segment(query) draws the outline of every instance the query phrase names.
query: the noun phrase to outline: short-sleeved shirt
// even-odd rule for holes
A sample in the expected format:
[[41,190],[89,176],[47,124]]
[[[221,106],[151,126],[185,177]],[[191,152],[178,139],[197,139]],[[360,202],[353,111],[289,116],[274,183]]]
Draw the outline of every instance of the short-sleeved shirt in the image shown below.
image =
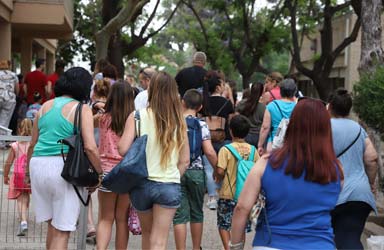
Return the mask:
[[[261,127],[264,115],[265,109],[266,108],[264,104],[259,102],[257,105],[257,106],[253,113],[246,117],[250,120],[251,126],[249,133],[252,134],[259,134]],[[245,100],[240,101],[238,105],[236,107],[236,111],[240,113],[240,114],[244,114],[245,108],[245,104],[247,99],[243,99]]]
[[274,100],[278,100],[282,98],[280,92],[280,88],[281,87],[277,86],[275,87],[271,90],[269,91],[270,97],[269,103],[270,102]]
[[18,84],[18,79],[15,73],[12,72],[8,70],[0,70],[0,101],[9,102],[16,102],[15,86]]
[[177,83],[179,92],[181,97],[183,97],[186,91],[190,89],[198,89],[202,87],[204,81],[204,77],[207,71],[203,67],[197,66],[193,66],[191,67],[185,68],[180,71],[176,76],[175,79]]
[[342,155],[338,159],[340,160],[343,167],[344,175],[344,184],[338,200],[337,205],[345,203],[349,201],[360,201],[365,202],[371,206],[376,212],[376,205],[374,197],[371,191],[367,174],[365,172],[364,162],[365,140],[368,136],[365,130],[356,122],[352,120],[343,118],[332,118],[331,121],[333,141],[334,150],[337,155],[344,151],[356,138],[361,128],[361,132],[356,142]]
[[[219,152],[218,157],[218,167],[225,171],[225,176],[224,176],[221,188],[219,192],[219,199],[233,199],[233,196],[236,192],[236,186],[237,164],[237,160],[232,154],[226,147],[222,147]],[[230,144],[236,149],[243,159],[248,159],[251,151],[251,145],[245,142],[234,142]],[[255,152],[254,161],[255,163],[259,158],[258,152]]]
[[[282,119],[285,118],[290,118],[292,112],[296,104],[296,102],[288,102],[280,100],[276,100],[271,102],[267,105],[267,110],[269,111],[271,118],[271,129],[270,134],[268,138],[268,142],[271,142]],[[278,107],[279,106],[281,110],[281,113]]]
[[[211,139],[210,132],[208,127],[205,121],[199,120],[202,134],[202,141],[209,140]],[[201,156],[198,156],[190,165],[188,168],[188,170],[203,170],[204,168],[204,167]]]
[[26,118],[33,119],[31,120],[35,119],[36,115],[40,109],[42,105],[38,103],[33,103],[35,104],[31,104],[28,108],[26,114]]
[[59,78],[59,76],[56,72],[52,74],[47,77],[47,82],[50,81],[51,83],[51,90],[52,88],[51,96],[48,98],[51,99],[55,98],[54,87],[56,82]]
[[44,103],[46,99],[45,96],[45,88],[47,84],[47,79],[46,75],[42,72],[38,70],[36,70],[27,74],[25,78],[25,82],[27,86],[27,102],[31,105],[34,101],[34,92],[39,92],[42,98],[42,99]]
[[134,101],[135,109],[135,110],[139,110],[144,109],[148,106],[148,91],[146,90],[142,91],[136,96],[136,97]]

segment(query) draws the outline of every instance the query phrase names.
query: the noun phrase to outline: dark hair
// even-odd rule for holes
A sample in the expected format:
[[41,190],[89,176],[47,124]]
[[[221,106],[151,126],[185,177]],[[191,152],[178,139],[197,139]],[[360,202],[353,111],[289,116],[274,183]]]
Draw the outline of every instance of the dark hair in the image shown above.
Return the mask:
[[351,95],[346,89],[342,88],[338,88],[337,90],[332,93],[329,97],[328,101],[330,105],[330,109],[332,114],[334,115],[343,117],[348,116],[352,107],[352,99]]
[[210,109],[209,100],[209,96],[215,91],[216,87],[220,85],[221,83],[219,75],[217,72],[218,71],[211,70],[207,72],[204,78],[203,89],[203,112],[204,114],[209,116],[211,115],[209,111]]
[[57,60],[56,60],[55,64],[55,68],[58,69],[58,68],[63,69],[65,68],[66,64],[67,63],[63,60],[59,59]]
[[98,71],[94,73],[98,73],[103,72],[104,68],[111,63],[107,62],[109,61],[105,59],[100,59],[96,62],[95,67],[95,71]]
[[317,183],[324,184],[336,181],[338,178],[343,179],[343,174],[340,163],[336,157],[333,146],[330,116],[322,102],[314,99],[304,99],[297,103],[292,113],[285,136],[285,141],[282,148],[272,151],[270,162],[273,168],[277,169],[285,166],[285,174],[293,176],[293,178],[299,178],[304,174],[305,180]]
[[203,100],[202,94],[199,91],[195,89],[190,89],[186,91],[183,97],[183,102],[184,100],[185,106],[189,109],[198,110],[202,104]]
[[19,74],[17,75],[19,83],[21,83],[22,82],[24,77],[23,74]]
[[45,59],[41,58],[37,58],[39,59],[36,59],[35,63],[35,67],[37,68],[41,68],[39,67],[45,63]]
[[42,98],[39,92],[37,91],[35,91],[33,95],[33,98],[34,102],[37,102],[42,99]]
[[242,115],[236,115],[230,120],[229,127],[233,136],[237,138],[244,138],[248,135],[250,128],[250,122],[247,117],[246,117]]
[[109,128],[113,131],[118,135],[121,136],[124,130],[125,124],[128,117],[134,110],[134,103],[133,90],[129,83],[119,80],[113,84],[109,93],[105,106],[105,112],[111,116],[111,122]]
[[242,115],[244,115],[248,117],[254,114],[255,110],[256,110],[259,103],[259,100],[263,92],[264,88],[263,84],[259,82],[252,84],[249,97],[245,99],[244,109]]
[[81,67],[73,67],[63,73],[57,81],[54,87],[54,92],[56,97],[64,95],[68,95],[79,101],[89,101],[91,87],[93,82],[92,77],[88,71]]
[[107,64],[109,65],[106,65],[102,71],[103,77],[112,78],[110,79],[116,80],[118,75],[117,70],[115,66],[111,64]]
[[294,97],[297,91],[297,86],[293,79],[287,78],[289,79],[284,79],[281,84],[280,89],[280,93],[281,97],[291,98]]

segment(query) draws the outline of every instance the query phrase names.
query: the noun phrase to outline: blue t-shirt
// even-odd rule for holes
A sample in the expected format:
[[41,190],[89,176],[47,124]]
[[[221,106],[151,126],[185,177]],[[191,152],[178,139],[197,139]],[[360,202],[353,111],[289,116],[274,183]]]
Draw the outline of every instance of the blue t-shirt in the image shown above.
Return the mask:
[[338,200],[337,205],[352,201],[360,201],[365,202],[371,206],[376,212],[376,206],[374,197],[371,190],[368,178],[365,171],[364,161],[365,143],[365,139],[368,137],[366,131],[356,122],[352,120],[343,118],[332,118],[331,120],[333,143],[335,154],[337,155],[346,149],[356,138],[361,128],[361,133],[358,139],[344,154],[339,157],[339,159],[343,167],[344,175],[344,183],[343,188]]
[[[274,100],[267,105],[267,110],[269,111],[271,118],[271,129],[270,133],[268,137],[268,142],[271,142],[282,119],[285,118],[290,118],[292,112],[296,104],[296,102],[288,102],[280,100]],[[279,106],[281,110],[281,113],[278,107]]]
[[331,220],[330,211],[334,209],[341,189],[340,181],[332,182],[328,184],[321,184],[304,180],[304,174],[298,178],[293,178],[292,175],[285,175],[285,169],[287,161],[285,161],[284,166],[274,170],[268,161],[267,165],[261,181],[262,190],[264,190],[266,198],[266,212],[271,232],[271,236],[269,236],[268,229],[265,222],[258,224],[253,244],[253,246],[263,246],[281,249],[335,249],[333,238],[333,230],[331,224]]
[[31,104],[28,108],[27,112],[26,113],[26,118],[33,119],[31,120],[35,119],[36,115],[40,109],[42,105],[38,103],[33,103],[35,104]]

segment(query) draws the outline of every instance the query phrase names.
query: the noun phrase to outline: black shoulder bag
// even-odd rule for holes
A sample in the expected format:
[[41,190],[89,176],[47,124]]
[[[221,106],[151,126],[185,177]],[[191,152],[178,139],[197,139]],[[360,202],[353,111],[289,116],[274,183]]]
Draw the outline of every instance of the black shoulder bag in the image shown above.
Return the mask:
[[99,180],[98,174],[92,165],[87,156],[84,150],[82,137],[81,130],[81,123],[82,103],[79,103],[76,109],[74,121],[74,134],[67,138],[59,140],[58,143],[64,144],[69,146],[69,151],[66,158],[62,146],[61,152],[64,162],[64,166],[61,175],[65,180],[73,185],[77,195],[82,203],[86,206],[89,204],[90,195],[88,195],[87,201],[84,201],[77,187],[94,187],[98,184]]

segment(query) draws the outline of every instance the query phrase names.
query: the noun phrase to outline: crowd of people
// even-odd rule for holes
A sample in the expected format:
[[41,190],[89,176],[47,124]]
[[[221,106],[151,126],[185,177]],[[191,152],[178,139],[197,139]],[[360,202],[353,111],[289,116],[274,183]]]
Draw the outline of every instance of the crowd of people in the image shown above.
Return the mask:
[[[265,77],[265,82],[257,82],[244,92],[242,100],[237,100],[236,91],[221,70],[205,70],[206,58],[204,52],[196,52],[193,57],[193,66],[182,69],[175,77],[149,67],[140,70],[137,84],[134,75],[128,75],[125,80],[119,78],[116,68],[106,60],[98,60],[93,75],[79,66],[64,71],[65,64],[58,59],[55,73],[47,78],[43,73],[45,60],[36,60],[36,70],[26,75],[20,85],[17,76],[9,70],[9,63],[0,62],[0,84],[7,86],[7,92],[0,92],[0,109],[1,125],[7,127],[14,113],[18,135],[32,135],[29,143],[12,143],[4,171],[4,183],[10,185],[8,199],[17,199],[20,216],[19,236],[25,235],[28,229],[26,212],[31,192],[37,222],[48,222],[46,249],[67,249],[70,231],[75,231],[80,210],[80,202],[73,187],[60,176],[64,163],[61,155],[68,153],[69,148],[56,142],[73,134],[75,110],[79,102],[90,105],[82,105],[81,115],[82,125],[80,129],[86,154],[99,176],[99,184],[82,192],[98,192],[98,220],[94,223],[91,201],[88,216],[88,237],[96,236],[96,249],[108,249],[112,236],[112,227],[115,222],[115,249],[126,249],[129,241],[129,219],[141,221],[142,249],[167,249],[169,229],[173,226],[176,249],[186,249],[187,224],[189,223],[193,249],[201,249],[204,223],[204,195],[208,196],[206,207],[217,212],[217,228],[224,249],[243,249],[246,233],[253,229],[248,216],[260,193],[265,196],[266,204],[255,229],[256,233],[252,245],[254,249],[353,249],[363,249],[360,239],[368,215],[376,209],[374,195],[376,191],[377,154],[364,128],[348,117],[352,106],[352,98],[346,89],[336,89],[327,102],[312,98],[300,96],[295,79],[285,78],[278,72],[272,72]],[[148,136],[146,151],[148,179],[125,194],[116,193],[101,184],[103,178],[121,161],[137,137],[144,134]],[[24,186],[21,190],[16,183],[16,172],[9,178],[12,162],[15,170],[22,154],[25,158]],[[241,191],[237,186],[240,160],[254,161]],[[280,137],[284,143],[277,143]]]

